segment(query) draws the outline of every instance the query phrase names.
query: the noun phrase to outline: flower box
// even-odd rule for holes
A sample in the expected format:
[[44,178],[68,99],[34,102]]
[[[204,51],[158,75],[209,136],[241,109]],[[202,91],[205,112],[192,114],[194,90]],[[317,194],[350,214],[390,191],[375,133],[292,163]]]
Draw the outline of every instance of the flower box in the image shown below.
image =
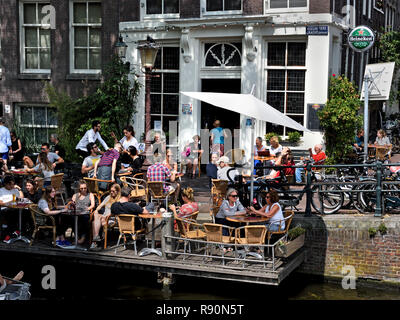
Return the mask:
[[285,243],[283,245],[279,245],[279,243],[275,249],[275,257],[279,257],[286,258],[293,254],[295,252],[302,247],[303,247],[305,239],[305,234],[302,234],[293,240]]

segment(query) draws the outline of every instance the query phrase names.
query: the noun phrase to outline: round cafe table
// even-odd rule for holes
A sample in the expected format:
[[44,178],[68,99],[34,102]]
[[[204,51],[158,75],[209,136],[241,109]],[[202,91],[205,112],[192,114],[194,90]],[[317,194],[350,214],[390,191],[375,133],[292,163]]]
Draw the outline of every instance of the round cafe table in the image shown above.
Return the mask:
[[155,248],[155,229],[154,231],[155,224],[155,219],[161,219],[163,218],[163,214],[159,212],[158,213],[154,212],[149,212],[151,213],[143,214],[139,214],[138,216],[142,218],[148,219],[152,219],[152,232],[151,239],[152,245],[151,243],[151,248],[144,248],[139,252],[138,256],[143,256],[151,254],[156,254],[161,257],[163,253],[159,250]]
[[19,229],[20,233],[18,237],[9,239],[6,243],[11,244],[15,242],[16,241],[23,241],[26,243],[30,243],[30,240],[22,235],[22,210],[24,209],[28,209],[29,205],[33,203],[29,200],[24,198],[23,202],[16,201],[12,202],[8,202],[1,205],[0,206],[5,207],[12,209],[18,209],[19,213]]
[[74,227],[75,241],[74,245],[68,246],[59,246],[60,248],[67,249],[77,249],[87,251],[87,248],[82,247],[78,245],[78,217],[80,216],[90,214],[88,213],[82,213],[81,211],[77,210],[72,210],[68,209],[60,213],[64,215],[73,216],[74,218]]
[[247,226],[250,223],[257,223],[266,222],[270,219],[265,217],[259,216],[249,216],[245,215],[247,216],[232,216],[226,217],[226,219],[233,222],[242,223],[246,223]]

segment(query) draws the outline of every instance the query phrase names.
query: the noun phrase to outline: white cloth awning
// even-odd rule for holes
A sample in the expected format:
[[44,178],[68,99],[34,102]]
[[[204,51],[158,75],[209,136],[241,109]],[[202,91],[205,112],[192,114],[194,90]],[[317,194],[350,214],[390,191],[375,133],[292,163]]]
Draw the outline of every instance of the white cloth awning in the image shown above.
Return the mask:
[[301,131],[312,132],[300,124],[263,101],[260,100],[250,94],[235,94],[225,93],[203,92],[181,92],[182,94],[225,109],[239,113],[252,118],[292,128]]

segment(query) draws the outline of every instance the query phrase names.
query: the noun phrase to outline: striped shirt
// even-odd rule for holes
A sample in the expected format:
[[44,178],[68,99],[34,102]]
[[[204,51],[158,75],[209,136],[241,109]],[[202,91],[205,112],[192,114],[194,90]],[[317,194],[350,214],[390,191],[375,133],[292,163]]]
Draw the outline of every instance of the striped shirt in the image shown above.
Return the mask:
[[113,162],[114,158],[117,161],[120,155],[119,152],[115,149],[110,149],[112,150],[108,150],[105,152],[104,153],[99,161],[98,167],[105,166],[111,166]]

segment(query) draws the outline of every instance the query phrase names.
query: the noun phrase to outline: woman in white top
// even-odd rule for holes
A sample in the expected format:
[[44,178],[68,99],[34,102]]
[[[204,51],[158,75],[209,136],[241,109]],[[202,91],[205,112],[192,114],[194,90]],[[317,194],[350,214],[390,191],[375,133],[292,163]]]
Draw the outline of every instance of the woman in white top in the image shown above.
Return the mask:
[[268,203],[259,210],[256,210],[254,207],[250,206],[250,212],[269,218],[267,224],[268,230],[273,231],[279,231],[279,224],[280,226],[280,230],[285,230],[285,223],[284,218],[281,207],[279,203],[279,196],[275,190],[270,190],[266,195],[266,202]]
[[283,148],[279,143],[279,138],[276,136],[274,136],[270,138],[270,144],[269,151],[270,149],[270,154],[274,156],[279,156],[283,149]]
[[120,141],[118,141],[114,133],[115,132],[111,132],[111,136],[114,138],[115,142],[116,143],[120,142],[123,147],[123,151],[121,155],[121,162],[124,167],[129,167],[129,155],[128,150],[130,146],[134,146],[137,150],[139,146],[137,139],[134,137],[135,133],[133,128],[131,125],[127,125],[123,130],[124,136]]
[[54,174],[54,168],[52,164],[48,159],[47,155],[45,152],[41,152],[38,157],[38,159],[39,163],[33,168],[27,168],[26,171],[29,172],[38,172],[42,173],[44,180],[43,187],[47,187],[47,186],[51,185],[51,178]]
[[391,144],[389,139],[386,134],[384,130],[380,129],[379,131],[378,129],[377,136],[375,142],[376,145],[384,146],[388,146],[388,148]]

